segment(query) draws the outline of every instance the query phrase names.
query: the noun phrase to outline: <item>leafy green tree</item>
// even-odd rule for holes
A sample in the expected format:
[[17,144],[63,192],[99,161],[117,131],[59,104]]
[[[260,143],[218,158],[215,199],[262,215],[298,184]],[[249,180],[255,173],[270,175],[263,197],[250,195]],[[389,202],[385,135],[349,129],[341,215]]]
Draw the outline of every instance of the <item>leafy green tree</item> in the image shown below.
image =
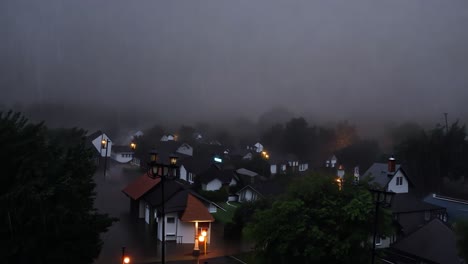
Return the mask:
[[[367,263],[370,258],[370,238],[373,233],[373,228],[374,203],[366,183],[354,186],[351,179],[346,180],[341,192],[333,176],[315,174],[302,178],[292,183],[285,198],[274,202],[271,208],[259,211],[255,216],[254,221],[249,227],[249,232],[256,243],[256,251],[261,259],[266,263]],[[391,231],[391,218],[389,213],[381,209],[379,233],[383,235],[389,235]]]
[[98,256],[102,246],[101,233],[106,232],[114,220],[107,215],[98,213],[93,204],[95,199],[93,175],[94,169],[91,150],[85,147],[85,131],[77,129],[50,130],[41,123],[32,125],[20,113],[0,113],[0,144],[2,148],[0,155],[2,171],[0,179],[1,236],[2,246],[2,261],[9,263],[91,263]]

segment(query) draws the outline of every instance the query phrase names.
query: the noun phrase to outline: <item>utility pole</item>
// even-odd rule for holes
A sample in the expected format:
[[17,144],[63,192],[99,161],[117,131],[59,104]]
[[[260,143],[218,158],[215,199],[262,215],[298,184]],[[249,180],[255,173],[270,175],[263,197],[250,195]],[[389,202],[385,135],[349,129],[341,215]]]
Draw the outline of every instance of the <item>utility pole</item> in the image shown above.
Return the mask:
[[445,119],[446,132],[448,135],[448,120],[447,119],[448,113],[444,113]]

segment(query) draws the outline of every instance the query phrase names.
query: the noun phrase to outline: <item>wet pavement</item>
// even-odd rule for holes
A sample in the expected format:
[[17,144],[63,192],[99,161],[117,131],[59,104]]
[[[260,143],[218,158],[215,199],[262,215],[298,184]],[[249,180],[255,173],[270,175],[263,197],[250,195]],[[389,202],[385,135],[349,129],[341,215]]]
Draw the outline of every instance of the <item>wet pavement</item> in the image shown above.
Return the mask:
[[[95,205],[101,213],[107,213],[114,217],[119,218],[119,222],[114,223],[107,233],[103,234],[102,238],[104,242],[100,255],[94,264],[120,263],[121,257],[122,247],[126,246],[126,252],[132,259],[131,263],[159,263],[161,254],[161,243],[151,236],[150,231],[143,219],[137,219],[131,218],[129,214],[130,204],[129,198],[124,194],[121,191],[125,186],[136,178],[143,174],[130,165],[111,163],[110,168],[107,172],[105,179],[102,168],[97,170],[95,174],[96,190],[97,196],[95,201]],[[212,226],[212,233],[211,242],[207,247],[207,255],[203,254],[203,245],[200,246],[200,254],[199,258],[192,256],[193,244],[178,244],[174,242],[166,242],[166,263],[196,263],[204,264],[205,261],[209,263],[238,263],[231,258],[223,257],[250,250],[250,246],[237,242],[227,241],[223,239],[223,229],[222,225],[215,222]]]

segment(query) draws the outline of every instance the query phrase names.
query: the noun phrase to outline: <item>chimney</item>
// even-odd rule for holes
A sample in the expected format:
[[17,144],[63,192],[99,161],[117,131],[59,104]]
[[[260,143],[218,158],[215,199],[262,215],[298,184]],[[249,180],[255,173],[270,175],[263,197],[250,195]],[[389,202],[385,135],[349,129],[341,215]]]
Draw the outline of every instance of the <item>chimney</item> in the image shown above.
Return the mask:
[[393,175],[395,172],[396,162],[394,156],[392,155],[388,160],[388,176],[393,176]]

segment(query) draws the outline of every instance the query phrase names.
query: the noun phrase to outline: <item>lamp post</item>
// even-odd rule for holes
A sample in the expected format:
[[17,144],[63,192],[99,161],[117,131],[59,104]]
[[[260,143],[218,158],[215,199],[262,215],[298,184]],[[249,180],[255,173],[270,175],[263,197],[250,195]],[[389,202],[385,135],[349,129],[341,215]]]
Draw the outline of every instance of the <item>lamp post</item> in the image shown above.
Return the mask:
[[373,237],[372,254],[372,262],[370,263],[374,264],[375,262],[375,254],[376,238],[377,234],[378,218],[378,212],[380,205],[384,208],[390,207],[391,206],[391,202],[395,193],[376,189],[370,189],[368,190],[372,193],[374,204],[375,202],[374,223]]
[[165,229],[165,221],[166,223],[165,214],[165,203],[164,186],[165,180],[170,179],[174,179],[177,174],[177,162],[178,156],[172,153],[169,158],[169,165],[159,161],[158,153],[154,149],[150,153],[150,161],[149,165],[150,167],[150,171],[149,176],[152,178],[161,178],[161,196],[162,206],[161,211],[162,225],[161,236],[162,240],[161,255],[161,263],[165,264],[165,240],[166,236]]
[[204,229],[201,233],[201,235],[199,235],[198,240],[203,243],[204,243],[204,254],[205,256],[207,252],[207,248],[206,246],[207,240],[206,235],[207,237],[207,233]]
[[130,263],[130,257],[126,256],[125,251],[125,247],[122,247],[122,254],[121,261],[122,259],[122,264],[126,264]]
[[103,148],[104,149],[107,151],[105,151],[104,168],[104,177],[106,177],[107,165],[108,148],[108,147],[110,140],[108,138],[104,139],[104,137],[101,141],[101,152]]

